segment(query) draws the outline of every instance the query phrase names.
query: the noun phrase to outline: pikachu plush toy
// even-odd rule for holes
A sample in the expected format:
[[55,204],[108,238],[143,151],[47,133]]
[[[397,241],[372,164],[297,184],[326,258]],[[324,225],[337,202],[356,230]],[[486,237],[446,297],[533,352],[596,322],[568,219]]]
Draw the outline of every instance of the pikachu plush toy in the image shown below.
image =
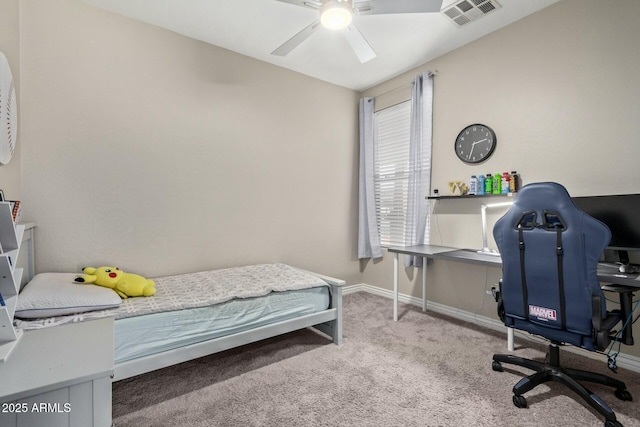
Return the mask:
[[154,281],[136,274],[126,273],[116,267],[106,266],[97,268],[89,267],[83,268],[84,275],[77,277],[75,281],[81,283],[94,284],[112,289],[120,295],[124,299],[129,297],[146,296],[153,296],[156,291]]

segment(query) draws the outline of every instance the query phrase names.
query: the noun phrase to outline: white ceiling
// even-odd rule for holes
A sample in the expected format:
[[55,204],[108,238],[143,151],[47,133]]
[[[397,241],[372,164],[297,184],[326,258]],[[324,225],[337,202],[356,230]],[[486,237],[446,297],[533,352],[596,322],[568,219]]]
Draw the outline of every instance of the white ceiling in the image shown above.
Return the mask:
[[[560,0],[495,0],[502,7],[460,28],[441,13],[377,15],[354,16],[353,22],[376,52],[377,57],[363,64],[359,62],[349,44],[340,32],[321,28],[285,57],[273,56],[271,52],[318,18],[318,11],[274,0],[83,0],[87,3],[194,38],[220,47],[341,86],[359,91],[364,90],[427,62],[550,5]],[[444,10],[457,0],[443,0]]]

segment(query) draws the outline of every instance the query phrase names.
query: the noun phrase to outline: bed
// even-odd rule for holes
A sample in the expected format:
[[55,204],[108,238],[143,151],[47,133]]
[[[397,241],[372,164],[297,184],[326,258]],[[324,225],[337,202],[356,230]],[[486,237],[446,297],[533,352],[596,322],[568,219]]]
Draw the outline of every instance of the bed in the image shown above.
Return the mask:
[[[329,336],[335,344],[342,344],[342,280],[277,263],[237,267],[155,278],[157,292],[154,296],[120,299],[113,290],[93,285],[73,284],[74,273],[46,273],[37,275],[21,290],[16,311],[15,327],[25,330],[38,329],[110,316],[115,317],[114,358],[113,382],[225,350],[308,327],[312,327]],[[84,293],[100,293],[102,298],[84,297]],[[81,290],[83,297],[77,296]]]

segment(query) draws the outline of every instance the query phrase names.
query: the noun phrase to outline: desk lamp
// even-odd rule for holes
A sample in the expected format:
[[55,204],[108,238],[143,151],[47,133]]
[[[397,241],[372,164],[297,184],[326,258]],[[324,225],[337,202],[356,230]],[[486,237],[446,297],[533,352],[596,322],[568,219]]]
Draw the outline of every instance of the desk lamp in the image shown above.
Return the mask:
[[487,208],[492,208],[508,206],[513,204],[513,202],[503,202],[501,203],[485,204],[481,205],[482,231],[482,241],[483,245],[482,249],[477,251],[477,253],[495,256],[500,256],[499,252],[489,248],[487,241],[487,227],[486,212]]

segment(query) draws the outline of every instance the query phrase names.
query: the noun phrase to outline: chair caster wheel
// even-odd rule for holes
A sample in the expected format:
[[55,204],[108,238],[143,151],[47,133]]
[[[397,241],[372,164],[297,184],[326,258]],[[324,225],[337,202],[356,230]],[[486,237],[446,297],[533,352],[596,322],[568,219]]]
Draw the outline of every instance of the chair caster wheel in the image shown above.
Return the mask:
[[526,408],[527,406],[527,402],[525,397],[521,395],[514,395],[513,398],[513,402],[516,407],[521,408]]
[[605,421],[604,426],[607,427],[623,427],[623,426],[620,422],[616,420],[617,421]]
[[501,363],[496,361],[493,361],[492,364],[492,369],[495,371],[499,372],[503,372],[503,368]]
[[619,399],[625,401],[631,401],[633,400],[632,396],[628,390],[624,389],[621,390],[617,389],[615,391],[615,396]]

